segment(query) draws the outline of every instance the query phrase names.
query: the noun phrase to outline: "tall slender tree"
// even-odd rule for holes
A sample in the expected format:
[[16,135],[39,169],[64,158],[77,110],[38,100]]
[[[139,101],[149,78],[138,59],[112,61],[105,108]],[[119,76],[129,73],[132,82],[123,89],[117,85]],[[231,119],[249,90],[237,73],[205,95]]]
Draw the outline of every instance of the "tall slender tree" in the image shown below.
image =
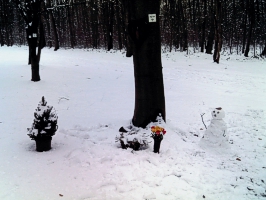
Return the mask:
[[252,0],[247,0],[247,8],[248,12],[246,13],[248,13],[249,25],[248,35],[246,47],[244,55],[246,57],[248,57],[248,54],[250,49],[250,45],[252,37],[254,27],[255,23],[255,14],[254,1]]
[[51,0],[47,0],[46,3],[49,14],[49,20],[53,34],[54,38],[53,36],[54,40],[54,51],[57,51],[59,48],[59,42],[57,30],[54,17],[53,13],[53,9],[49,9],[51,8]]
[[220,0],[215,0],[214,7],[215,11],[214,12],[215,36],[215,47],[213,57],[214,62],[219,63],[220,59],[220,53],[222,46],[222,33],[221,18],[222,8],[222,4]]

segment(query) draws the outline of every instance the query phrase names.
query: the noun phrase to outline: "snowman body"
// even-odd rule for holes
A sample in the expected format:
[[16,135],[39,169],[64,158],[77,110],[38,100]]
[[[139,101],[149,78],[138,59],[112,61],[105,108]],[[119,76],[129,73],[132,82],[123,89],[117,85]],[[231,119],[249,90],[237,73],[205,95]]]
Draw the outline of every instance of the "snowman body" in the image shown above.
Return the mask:
[[222,108],[215,108],[212,112],[212,119],[209,126],[208,126],[206,131],[200,142],[201,144],[201,146],[218,147],[223,147],[228,145],[228,142],[229,138],[227,132],[227,128],[226,124],[223,119],[225,116],[225,114]]

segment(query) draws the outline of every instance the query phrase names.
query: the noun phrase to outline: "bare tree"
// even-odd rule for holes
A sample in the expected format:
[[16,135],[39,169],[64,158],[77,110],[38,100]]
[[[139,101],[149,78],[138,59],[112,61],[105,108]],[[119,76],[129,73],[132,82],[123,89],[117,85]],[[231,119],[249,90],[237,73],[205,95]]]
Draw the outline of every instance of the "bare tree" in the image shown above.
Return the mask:
[[249,22],[249,26],[247,42],[245,51],[244,56],[247,57],[248,57],[248,54],[250,49],[250,45],[252,37],[254,27],[255,23],[255,14],[254,1],[252,0],[247,0],[247,6]]
[[50,9],[48,8],[51,8],[51,0],[47,0],[46,2],[48,9],[49,14],[49,19],[52,31],[53,31],[54,40],[54,44],[55,46],[54,51],[57,51],[59,48],[59,42],[57,30],[54,17],[53,13],[53,9]]
[[220,59],[220,53],[222,46],[222,33],[221,20],[221,16],[222,10],[221,12],[222,7],[221,2],[220,0],[215,0],[214,7],[215,11],[214,12],[215,36],[215,47],[213,57],[214,62],[219,63]]

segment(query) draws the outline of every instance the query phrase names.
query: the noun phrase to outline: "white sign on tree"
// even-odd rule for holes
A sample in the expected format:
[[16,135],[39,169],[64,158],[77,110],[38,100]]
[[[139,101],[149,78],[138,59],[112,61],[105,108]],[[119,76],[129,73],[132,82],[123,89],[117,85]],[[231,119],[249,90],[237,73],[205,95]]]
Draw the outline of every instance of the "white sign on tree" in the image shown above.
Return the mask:
[[156,14],[150,14],[148,15],[149,17],[149,22],[151,23],[152,22],[156,22]]

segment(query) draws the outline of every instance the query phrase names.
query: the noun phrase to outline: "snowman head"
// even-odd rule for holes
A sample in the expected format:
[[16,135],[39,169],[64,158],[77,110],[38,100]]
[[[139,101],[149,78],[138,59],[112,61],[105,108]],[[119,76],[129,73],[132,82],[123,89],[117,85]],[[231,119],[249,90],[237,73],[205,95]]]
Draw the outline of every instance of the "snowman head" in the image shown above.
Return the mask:
[[221,119],[225,117],[225,113],[223,109],[220,107],[218,108],[216,108],[211,112],[213,120],[214,119]]

